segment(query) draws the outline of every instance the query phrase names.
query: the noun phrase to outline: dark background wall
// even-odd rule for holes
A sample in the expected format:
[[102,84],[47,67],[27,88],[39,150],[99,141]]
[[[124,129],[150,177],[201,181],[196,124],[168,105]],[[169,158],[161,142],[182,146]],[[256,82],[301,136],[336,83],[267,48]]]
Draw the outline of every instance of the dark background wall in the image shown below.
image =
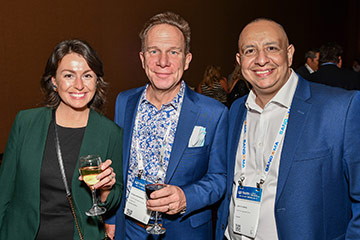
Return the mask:
[[179,13],[190,23],[192,30],[192,46],[193,60],[184,77],[188,84],[196,86],[201,79],[206,65],[213,64],[221,66],[223,75],[227,75],[232,71],[237,47],[237,39],[241,29],[248,22],[257,17],[266,17],[274,19],[283,25],[296,49],[294,63],[295,67],[302,63],[305,50],[331,40],[340,43],[345,50],[344,65],[350,66],[353,58],[360,55],[360,0],[333,1],[329,0],[304,0],[300,1],[280,0],[257,0],[198,0],[186,1],[135,0],[131,1],[113,0],[30,0],[15,0],[9,1],[1,0],[0,15],[0,111],[2,115],[0,119],[0,152],[3,152],[12,123],[19,110],[40,106],[42,99],[39,83],[46,61],[55,45],[63,39],[78,38],[88,41],[99,54],[103,61],[105,69],[105,79],[111,84],[108,93],[107,116],[112,119],[114,114],[114,102],[118,92],[145,84],[147,79],[141,68],[138,53],[141,45],[137,35],[146,20],[157,13],[168,10]]

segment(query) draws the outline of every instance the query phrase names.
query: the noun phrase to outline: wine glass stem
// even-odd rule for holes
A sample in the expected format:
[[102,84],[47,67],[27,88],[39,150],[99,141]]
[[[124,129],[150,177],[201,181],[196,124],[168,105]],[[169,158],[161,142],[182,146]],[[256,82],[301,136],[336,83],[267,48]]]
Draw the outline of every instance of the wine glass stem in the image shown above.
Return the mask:
[[156,211],[155,214],[155,225],[157,225],[158,215],[158,211]]
[[93,206],[97,206],[96,195],[96,189],[92,189],[91,192],[92,192],[92,196]]

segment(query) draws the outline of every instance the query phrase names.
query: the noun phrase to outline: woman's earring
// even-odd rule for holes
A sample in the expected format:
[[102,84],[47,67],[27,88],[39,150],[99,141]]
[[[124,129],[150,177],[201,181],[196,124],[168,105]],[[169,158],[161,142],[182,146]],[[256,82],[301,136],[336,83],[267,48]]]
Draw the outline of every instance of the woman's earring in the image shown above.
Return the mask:
[[53,90],[56,92],[57,92],[57,88],[54,84],[53,86]]

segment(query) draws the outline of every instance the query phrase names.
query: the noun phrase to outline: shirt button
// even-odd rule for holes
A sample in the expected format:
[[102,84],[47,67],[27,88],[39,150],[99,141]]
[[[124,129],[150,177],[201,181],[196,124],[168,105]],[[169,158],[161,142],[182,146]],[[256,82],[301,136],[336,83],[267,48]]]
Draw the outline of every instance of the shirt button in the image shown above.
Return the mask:
[[258,145],[258,147],[262,147],[262,142],[259,142]]

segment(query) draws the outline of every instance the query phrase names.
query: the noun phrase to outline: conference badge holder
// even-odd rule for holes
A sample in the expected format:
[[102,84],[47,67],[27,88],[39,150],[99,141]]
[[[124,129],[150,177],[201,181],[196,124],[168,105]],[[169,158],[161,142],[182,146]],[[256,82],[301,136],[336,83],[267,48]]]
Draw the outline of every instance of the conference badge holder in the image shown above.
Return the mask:
[[126,201],[125,209],[124,210],[124,214],[135,219],[140,222],[145,223],[143,224],[147,225],[151,215],[151,211],[146,208],[146,201],[147,199],[145,189],[145,180],[136,177],[128,197]]
[[236,198],[235,203],[234,224],[233,228],[235,233],[241,234],[251,238],[254,238],[256,234],[258,225],[260,209],[262,190],[261,188],[243,186],[239,184],[237,188]]

